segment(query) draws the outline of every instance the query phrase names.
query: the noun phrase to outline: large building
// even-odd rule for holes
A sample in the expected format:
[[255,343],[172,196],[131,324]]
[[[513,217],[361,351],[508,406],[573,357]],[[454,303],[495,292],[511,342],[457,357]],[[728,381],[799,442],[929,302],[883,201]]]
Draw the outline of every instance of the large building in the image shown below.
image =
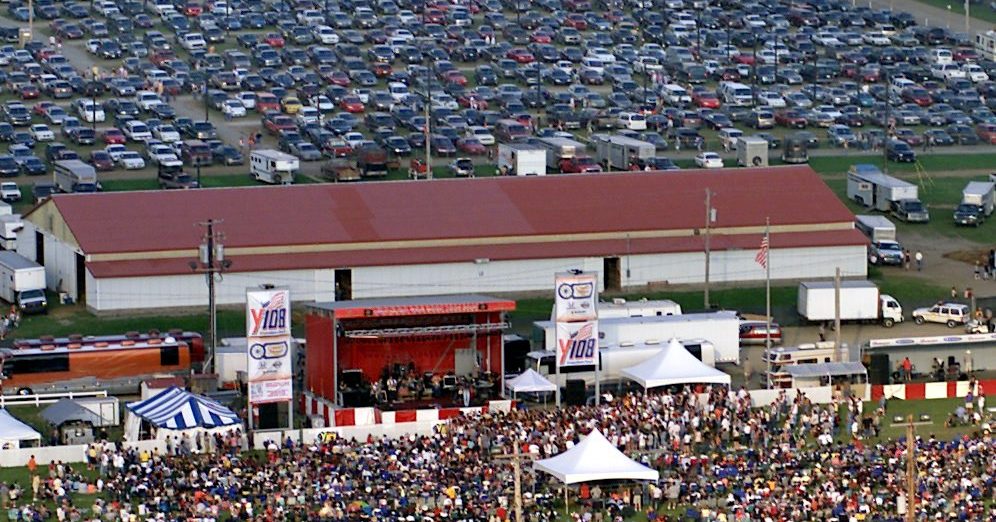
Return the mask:
[[754,260],[767,220],[771,223],[771,279],[830,278],[838,267],[849,276],[866,275],[866,240],[853,227],[853,216],[808,165],[758,169],[693,170],[664,173],[632,173],[397,182],[56,195],[28,212],[17,246],[21,254],[46,266],[49,288],[64,291],[98,312],[185,307],[206,304],[205,276],[191,270],[205,230],[197,223],[217,219],[231,266],[218,285],[219,304],[244,303],[245,287],[267,283],[290,287],[295,301],[543,290],[550,288],[556,272],[575,268],[600,272],[600,282],[609,289],[704,282],[705,194],[709,188],[716,217],[710,228],[710,277],[713,282],[763,281],[766,272]]

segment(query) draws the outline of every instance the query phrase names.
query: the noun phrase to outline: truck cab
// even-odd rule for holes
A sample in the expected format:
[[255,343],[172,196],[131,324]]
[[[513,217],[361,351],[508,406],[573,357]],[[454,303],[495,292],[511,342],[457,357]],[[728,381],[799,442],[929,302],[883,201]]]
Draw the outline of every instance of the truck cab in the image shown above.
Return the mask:
[[33,289],[24,291],[18,292],[16,296],[15,304],[22,313],[47,313],[47,298],[44,289]]
[[561,160],[559,165],[561,173],[598,173],[603,171],[602,167],[590,156],[576,156],[571,158],[565,158]]
[[953,220],[956,225],[972,226],[977,227],[983,223],[985,219],[983,208],[978,205],[967,203],[961,203],[956,208],[953,214]]
[[873,265],[878,265],[882,264],[889,265],[902,265],[904,258],[904,253],[901,246],[898,242],[889,240],[884,240],[880,241],[873,241],[869,247],[869,262]]
[[183,171],[183,163],[180,161],[164,161],[159,163],[158,168],[158,181],[161,189],[185,189],[198,188],[199,184],[197,180],[192,177]]
[[929,222],[929,213],[926,207],[917,199],[902,199],[890,202],[890,213],[897,218],[910,223],[925,223]]

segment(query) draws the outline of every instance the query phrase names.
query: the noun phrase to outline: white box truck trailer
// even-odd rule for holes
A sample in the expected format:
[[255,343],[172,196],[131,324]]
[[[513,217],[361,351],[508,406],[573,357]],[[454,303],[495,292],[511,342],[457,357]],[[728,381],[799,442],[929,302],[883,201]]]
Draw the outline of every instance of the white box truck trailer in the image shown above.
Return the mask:
[[277,150],[269,149],[260,149],[252,152],[250,156],[250,175],[258,181],[274,184],[292,184],[300,168],[300,163],[297,157]]
[[0,298],[15,306],[24,313],[44,313],[47,308],[45,268],[38,264],[12,251],[0,251]]
[[985,217],[989,217],[993,212],[996,205],[996,183],[990,181],[986,182],[980,181],[972,181],[967,184],[963,191],[962,203],[980,206]]
[[95,192],[99,190],[99,184],[97,174],[94,167],[85,163],[80,160],[60,160],[54,162],[53,176],[53,180],[59,191],[67,193],[84,193]]
[[[626,317],[664,316],[677,315],[682,315],[681,305],[671,300],[654,300],[642,299],[635,301],[629,301],[623,298],[616,298],[611,301],[598,301],[596,312],[599,319]],[[551,310],[550,320],[554,322],[556,310],[555,305]]]
[[20,214],[12,214],[10,215],[0,215],[0,248],[7,250],[15,250],[18,232],[23,229],[23,221]]
[[534,175],[545,175],[547,162],[546,150],[540,146],[515,143],[508,144],[500,143],[498,149],[498,163],[499,173],[521,176]]
[[[879,322],[884,326],[891,327],[896,323],[903,321],[902,307],[895,298],[886,294],[880,294],[878,287],[870,281],[842,281],[840,285],[840,321]],[[835,288],[833,282],[801,282],[798,287],[797,308],[799,315],[808,321],[814,322],[831,321],[835,320]]]
[[896,241],[896,227],[887,217],[876,215],[855,215],[855,227],[865,235],[871,242],[886,241]]
[[534,143],[545,150],[546,154],[546,164],[548,171],[559,172],[561,161],[573,158],[580,155],[582,156],[586,154],[586,147],[584,143],[568,138],[555,136],[535,138]]
[[860,205],[884,212],[889,212],[892,201],[911,200],[918,200],[918,189],[916,185],[882,173],[876,166],[867,164],[851,165],[847,177],[847,197]]
[[[739,328],[740,320],[734,312],[728,311],[662,316],[600,318],[598,324],[599,347],[652,342],[666,342],[673,338],[682,339],[703,339],[710,342],[715,348],[716,362],[731,362],[739,364],[740,358]],[[556,345],[556,333],[553,321],[539,321],[534,323],[534,346],[542,346],[548,350],[553,350]]]
[[639,159],[647,159],[656,157],[656,148],[654,144],[625,136],[617,135],[597,134],[591,137],[595,147],[595,159],[607,170],[626,171]]

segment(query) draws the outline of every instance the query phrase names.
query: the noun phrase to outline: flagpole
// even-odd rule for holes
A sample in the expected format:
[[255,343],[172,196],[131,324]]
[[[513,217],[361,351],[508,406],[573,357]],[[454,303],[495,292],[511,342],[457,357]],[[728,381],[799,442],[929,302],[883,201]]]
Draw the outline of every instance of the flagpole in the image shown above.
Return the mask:
[[766,218],[765,236],[765,240],[767,244],[767,249],[765,257],[766,283],[766,328],[765,345],[766,349],[765,356],[767,363],[767,372],[766,379],[770,379],[771,361],[770,355],[771,345],[771,306],[770,283],[770,268],[771,264],[770,257],[771,248],[770,235],[770,218]]

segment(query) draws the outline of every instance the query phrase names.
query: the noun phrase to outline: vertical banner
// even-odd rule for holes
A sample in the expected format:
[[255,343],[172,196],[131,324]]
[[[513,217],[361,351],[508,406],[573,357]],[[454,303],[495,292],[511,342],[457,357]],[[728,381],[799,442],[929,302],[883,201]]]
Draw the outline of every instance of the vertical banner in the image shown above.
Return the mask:
[[557,323],[557,363],[559,367],[590,365],[595,365],[596,361],[598,342],[597,321],[584,321],[571,323]]
[[247,290],[247,373],[250,404],[259,404],[290,401],[293,397],[291,346],[292,341],[290,324],[291,316],[289,290],[284,289]]
[[589,321],[597,319],[597,279],[595,273],[557,273],[555,280],[555,322],[559,323],[564,322]]

